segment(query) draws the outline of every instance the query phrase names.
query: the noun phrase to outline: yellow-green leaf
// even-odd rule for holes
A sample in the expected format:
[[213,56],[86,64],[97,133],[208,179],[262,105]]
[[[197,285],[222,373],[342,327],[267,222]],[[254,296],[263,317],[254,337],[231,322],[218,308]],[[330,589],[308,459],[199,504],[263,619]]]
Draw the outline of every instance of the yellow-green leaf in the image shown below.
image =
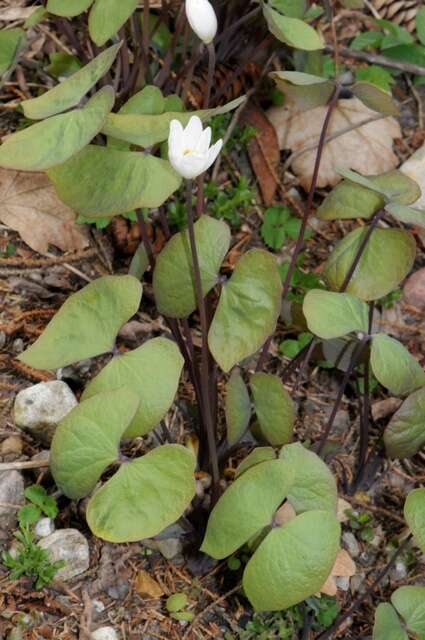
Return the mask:
[[235,368],[226,386],[226,393],[225,408],[227,431],[227,439],[230,446],[239,441],[249,424],[251,413],[251,403],[247,387],[239,370]]
[[268,25],[269,30],[278,40],[298,49],[310,51],[324,48],[324,42],[320,35],[308,24],[300,19],[282,15],[267,4],[263,4],[263,13]]
[[66,17],[71,17],[78,16],[89,8],[93,2],[93,0],[48,0],[47,5],[47,10],[50,14]]
[[250,383],[251,389],[253,394],[255,411],[257,415],[262,434],[269,443],[273,445],[281,445],[286,444],[292,440],[292,434],[295,417],[294,406],[292,401],[281,380],[276,375],[263,373],[257,373],[252,376]]
[[394,395],[403,396],[411,393],[415,391],[419,388],[425,386],[425,372],[418,362],[407,350],[400,342],[384,334],[375,334],[373,338],[371,352],[371,364],[373,372],[378,381]]

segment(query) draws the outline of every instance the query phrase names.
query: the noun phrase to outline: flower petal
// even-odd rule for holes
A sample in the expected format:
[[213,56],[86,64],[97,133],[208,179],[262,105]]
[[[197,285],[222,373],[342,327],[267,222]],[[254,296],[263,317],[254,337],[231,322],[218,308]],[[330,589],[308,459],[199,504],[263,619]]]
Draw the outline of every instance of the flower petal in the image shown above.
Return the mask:
[[173,155],[182,155],[183,151],[183,147],[184,131],[183,127],[180,122],[176,118],[170,122],[170,126],[168,142],[169,146],[169,153]]
[[196,153],[199,155],[207,155],[209,148],[211,140],[212,132],[210,126],[203,131],[203,132],[198,142],[196,149]]
[[202,122],[198,116],[192,116],[189,121],[184,131],[184,144],[185,148],[190,149],[196,149],[203,130]]
[[214,163],[220,152],[223,146],[223,141],[224,140],[220,139],[211,147],[208,153],[208,158],[207,165],[204,170],[206,170]]

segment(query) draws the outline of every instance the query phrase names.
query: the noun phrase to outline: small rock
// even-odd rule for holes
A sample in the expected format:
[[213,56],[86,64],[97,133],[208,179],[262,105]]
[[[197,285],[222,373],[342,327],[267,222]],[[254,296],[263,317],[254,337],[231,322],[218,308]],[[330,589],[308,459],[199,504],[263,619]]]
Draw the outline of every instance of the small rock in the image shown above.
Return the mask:
[[4,440],[1,445],[0,452],[0,456],[8,456],[12,455],[14,456],[18,456],[22,453],[23,447],[23,442],[21,436],[17,435],[11,435]]
[[336,576],[335,581],[337,588],[345,592],[349,590],[350,586],[350,577],[346,576],[340,576],[342,577],[337,577]]
[[11,470],[0,473],[0,504],[5,505],[12,505],[10,506],[0,506],[0,530],[6,531],[14,528],[17,521],[17,509],[15,505],[23,505],[25,501],[24,494],[24,482],[21,473],[15,470]]
[[58,424],[77,404],[77,400],[68,385],[61,381],[56,380],[37,384],[19,392],[16,398],[14,408],[14,416],[16,425],[30,433],[43,442],[49,444]]
[[99,628],[91,633],[91,640],[118,640],[118,635],[114,628],[109,626],[105,626]]
[[425,310],[425,268],[422,268],[411,275],[404,286],[404,299],[406,303],[415,307],[421,310]]
[[78,531],[74,529],[60,529],[40,541],[38,545],[48,552],[51,562],[63,560],[67,563],[56,573],[55,578],[65,581],[70,579],[86,571],[89,566],[89,550],[88,543],[84,536]]
[[105,610],[105,606],[103,602],[99,600],[96,599],[92,601],[92,604],[94,612],[98,614],[102,613]]
[[399,559],[391,570],[389,575],[391,580],[395,582],[401,581],[407,577],[408,571],[405,562],[401,559]]
[[360,553],[360,548],[358,543],[353,533],[347,531],[343,533],[342,538],[343,543],[351,557],[354,558],[358,557]]
[[37,538],[45,538],[50,535],[54,533],[55,529],[54,522],[52,518],[45,517],[40,519],[36,524],[34,528],[34,533]]
[[12,344],[12,351],[17,354],[21,354],[24,349],[24,343],[22,339],[23,338],[18,338],[14,340]]
[[180,539],[176,538],[167,538],[169,539],[153,540],[146,540],[142,543],[149,548],[160,552],[162,556],[168,560],[174,559],[183,552],[183,545]]

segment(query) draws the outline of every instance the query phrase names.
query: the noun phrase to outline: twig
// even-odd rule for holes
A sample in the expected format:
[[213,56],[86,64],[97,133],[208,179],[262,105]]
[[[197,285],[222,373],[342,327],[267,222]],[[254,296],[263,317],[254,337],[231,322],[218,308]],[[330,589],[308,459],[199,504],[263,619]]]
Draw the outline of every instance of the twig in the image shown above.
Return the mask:
[[[363,51],[359,51],[343,47],[338,50],[339,55],[344,58],[350,58],[389,68],[395,69],[416,75],[425,76],[425,67],[411,63],[402,62],[388,58],[384,56]],[[323,51],[330,53],[334,53],[334,47],[331,45],[326,45]]]
[[187,630],[182,640],[188,639],[192,629],[211,609],[241,589],[241,584],[238,584],[223,595],[218,598],[211,603],[195,616],[190,626]]
[[0,463],[0,473],[4,471],[15,470],[28,469],[45,468],[49,467],[49,460],[31,460],[29,461],[20,461],[12,462]]

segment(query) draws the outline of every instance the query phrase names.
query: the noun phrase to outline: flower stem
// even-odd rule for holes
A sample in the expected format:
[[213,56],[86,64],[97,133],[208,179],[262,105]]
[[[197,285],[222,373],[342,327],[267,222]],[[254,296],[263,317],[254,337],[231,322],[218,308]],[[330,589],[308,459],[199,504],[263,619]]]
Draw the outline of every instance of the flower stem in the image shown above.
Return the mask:
[[200,319],[202,339],[201,382],[202,398],[205,421],[213,484],[212,497],[212,503],[218,498],[219,481],[219,471],[215,432],[212,416],[210,396],[209,363],[208,340],[208,326],[205,299],[203,293],[201,275],[195,237],[192,198],[192,180],[188,180],[186,186],[186,197],[188,229],[193,265],[195,291]]
[[216,59],[215,46],[213,42],[212,42],[207,45],[208,57],[208,71],[207,92],[203,108],[208,109],[210,105],[211,94],[216,64]]

